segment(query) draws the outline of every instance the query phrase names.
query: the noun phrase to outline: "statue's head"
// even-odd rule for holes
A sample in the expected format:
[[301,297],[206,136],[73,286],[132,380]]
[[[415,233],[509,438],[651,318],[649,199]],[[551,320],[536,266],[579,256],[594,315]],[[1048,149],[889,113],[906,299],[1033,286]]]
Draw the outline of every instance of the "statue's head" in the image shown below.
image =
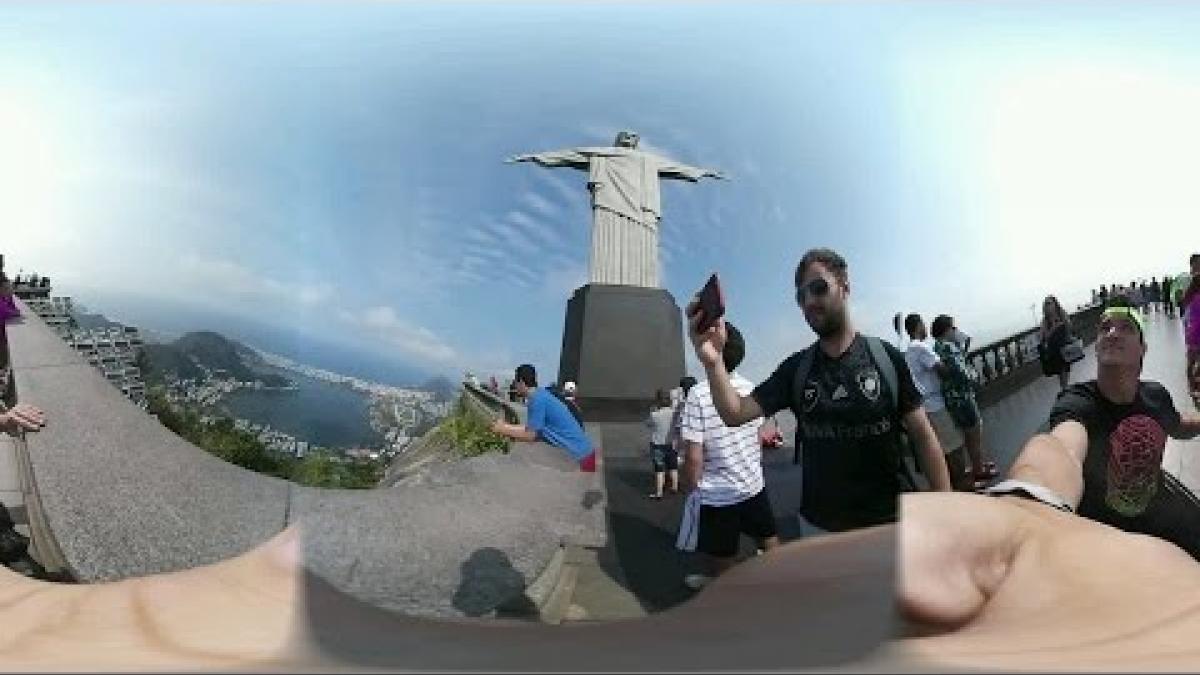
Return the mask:
[[637,147],[639,141],[639,137],[637,133],[629,131],[620,131],[617,135],[614,144],[617,147],[624,147],[633,149]]

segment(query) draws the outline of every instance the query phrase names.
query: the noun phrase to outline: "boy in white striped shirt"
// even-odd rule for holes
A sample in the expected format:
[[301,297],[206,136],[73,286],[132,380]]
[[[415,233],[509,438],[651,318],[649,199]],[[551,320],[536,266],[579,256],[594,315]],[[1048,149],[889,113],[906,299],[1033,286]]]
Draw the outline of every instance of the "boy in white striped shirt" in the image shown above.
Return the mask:
[[[761,416],[737,428],[724,425],[713,403],[708,381],[692,387],[685,400],[680,434],[685,450],[685,462],[682,472],[684,489],[690,491],[682,517],[677,547],[685,551],[700,551],[711,559],[713,572],[718,575],[736,564],[741,533],[755,538],[760,549],[770,550],[779,545],[775,520],[763,478],[761,448],[758,431],[763,421]],[[721,354],[734,388],[745,397],[753,388],[753,384],[733,371],[743,360],[745,352],[744,340],[738,330],[726,321],[728,338]],[[689,575],[684,582],[689,586],[697,589],[709,579],[703,575]]]

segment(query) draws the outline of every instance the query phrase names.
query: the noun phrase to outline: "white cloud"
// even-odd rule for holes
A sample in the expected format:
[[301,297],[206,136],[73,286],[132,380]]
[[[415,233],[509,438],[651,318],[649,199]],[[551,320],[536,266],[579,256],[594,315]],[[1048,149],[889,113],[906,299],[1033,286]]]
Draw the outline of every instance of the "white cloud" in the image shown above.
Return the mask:
[[427,328],[410,322],[400,317],[391,306],[374,306],[356,313],[341,310],[338,314],[339,318],[351,327],[362,331],[376,339],[384,341],[388,346],[399,350],[402,356],[427,364],[446,366],[460,365],[461,359],[457,351],[443,338]]
[[542,295],[547,301],[565,303],[571,296],[575,289],[588,282],[588,271],[586,262],[561,256],[555,256],[548,261],[546,272],[541,282],[540,287]]
[[539,182],[548,187],[563,204],[566,208],[590,208],[590,196],[586,187],[585,173],[573,170],[559,169],[549,169],[541,167],[536,167],[535,177]]
[[521,211],[510,211],[505,217],[508,222],[519,227],[519,232],[527,235],[530,240],[535,240],[541,244],[542,248],[554,250],[562,249],[567,245],[559,225],[543,222]]
[[177,281],[189,293],[199,291],[212,296],[243,299],[258,303],[281,303],[312,307],[330,300],[334,295],[334,286],[324,282],[284,281],[250,269],[228,260],[205,258],[194,255],[186,255],[179,262]]
[[503,221],[493,220],[488,223],[488,229],[495,235],[494,244],[497,249],[511,253],[519,253],[533,254],[538,251],[538,246],[511,224]]
[[521,194],[520,201],[522,202],[535,212],[546,218],[556,218],[560,213],[562,208],[535,192],[529,191]]

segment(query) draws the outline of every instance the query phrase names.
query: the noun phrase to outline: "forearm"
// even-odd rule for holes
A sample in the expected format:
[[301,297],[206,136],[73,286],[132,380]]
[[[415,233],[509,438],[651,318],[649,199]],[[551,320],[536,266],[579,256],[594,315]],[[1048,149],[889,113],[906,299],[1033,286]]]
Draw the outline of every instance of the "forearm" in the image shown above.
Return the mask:
[[931,431],[927,438],[923,438],[918,443],[919,455],[925,474],[929,479],[934,491],[948,492],[953,490],[948,467],[943,452]]
[[1007,475],[1010,479],[1019,480],[1037,484],[1050,489],[1069,503],[1073,508],[1077,507],[1082,497],[1083,488],[1082,465],[1066,448],[1060,440],[1049,434],[1039,434],[1028,442]]
[[498,422],[491,428],[495,433],[517,441],[531,442],[537,440],[536,432],[529,430],[522,426],[510,424],[502,422]]
[[946,461],[939,441],[922,407],[918,407],[904,415],[903,422],[915,446],[917,458],[935,491],[949,491],[953,489]]
[[691,442],[685,442],[684,460],[681,472],[681,480],[685,491],[689,492],[696,489],[703,473],[703,459],[702,450],[699,444]]
[[738,427],[762,415],[762,411],[752,398],[741,396],[733,386],[728,373],[723,363],[719,362],[717,364],[705,367],[707,377],[713,402],[723,423],[729,427]]

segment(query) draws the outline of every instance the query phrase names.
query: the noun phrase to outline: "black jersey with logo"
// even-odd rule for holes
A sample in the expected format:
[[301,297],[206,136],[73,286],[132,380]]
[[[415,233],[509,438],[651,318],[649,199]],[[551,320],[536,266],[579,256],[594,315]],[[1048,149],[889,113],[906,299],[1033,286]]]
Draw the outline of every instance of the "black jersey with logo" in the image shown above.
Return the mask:
[[898,497],[901,491],[899,464],[902,450],[900,418],[919,406],[921,399],[902,354],[886,342],[884,346],[896,370],[899,388],[896,406],[861,334],[857,335],[847,351],[833,359],[817,348],[800,396],[792,396],[800,360],[800,352],[786,359],[769,378],[751,393],[767,416],[790,407],[797,418],[796,444],[802,451],[803,493],[800,508],[806,519],[825,530],[840,531],[890,522],[896,518]]

